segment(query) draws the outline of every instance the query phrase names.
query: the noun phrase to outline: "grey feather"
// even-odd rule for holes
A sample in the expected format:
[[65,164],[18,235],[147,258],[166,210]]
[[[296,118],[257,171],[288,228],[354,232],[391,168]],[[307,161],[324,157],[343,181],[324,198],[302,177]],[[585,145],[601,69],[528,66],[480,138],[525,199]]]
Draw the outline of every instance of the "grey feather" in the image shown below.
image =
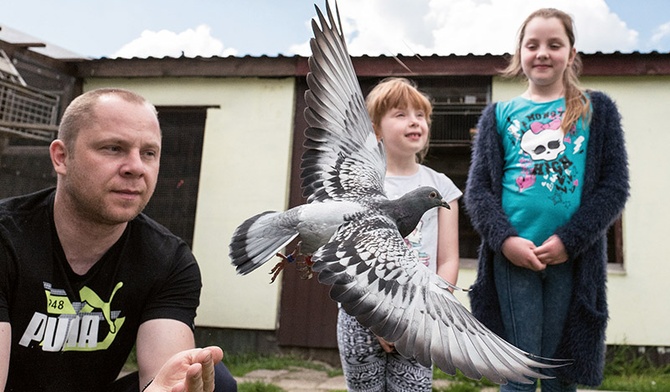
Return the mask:
[[313,54],[309,59],[308,90],[305,95],[306,104],[305,117],[309,127],[305,132],[306,140],[301,166],[302,188],[308,203],[283,212],[264,213],[251,218],[238,227],[230,244],[230,256],[239,273],[245,274],[265,263],[297,236],[301,241],[301,253],[311,256],[320,282],[331,286],[330,296],[350,314],[376,334],[393,343],[400,354],[410,357],[427,366],[434,364],[451,375],[458,369],[472,379],[487,378],[502,385],[510,380],[528,383],[530,378],[548,378],[537,370],[565,365],[566,361],[539,358],[520,350],[497,336],[472,316],[450,291],[457,288],[427,269],[402,239],[414,229],[425,212],[436,207],[449,207],[437,190],[428,186],[417,189],[392,202],[384,194],[385,157],[383,146],[375,136],[339,23],[327,3],[327,17],[316,7],[318,21],[311,21],[315,36],[310,42]]

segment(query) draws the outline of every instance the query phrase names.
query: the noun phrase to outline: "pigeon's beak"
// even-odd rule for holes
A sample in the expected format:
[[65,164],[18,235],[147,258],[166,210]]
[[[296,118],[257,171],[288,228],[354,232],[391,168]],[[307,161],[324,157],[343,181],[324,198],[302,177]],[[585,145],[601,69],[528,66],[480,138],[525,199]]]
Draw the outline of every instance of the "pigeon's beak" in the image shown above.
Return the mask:
[[442,200],[440,206],[443,207],[448,208],[446,209],[451,209],[449,205],[446,201]]

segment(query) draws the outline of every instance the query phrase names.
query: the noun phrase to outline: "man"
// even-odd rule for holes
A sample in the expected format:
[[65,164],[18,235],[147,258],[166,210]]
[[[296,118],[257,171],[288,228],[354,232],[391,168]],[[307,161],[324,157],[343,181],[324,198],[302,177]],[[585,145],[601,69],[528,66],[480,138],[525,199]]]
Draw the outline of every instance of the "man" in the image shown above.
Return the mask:
[[[191,391],[212,390],[215,363],[218,371],[217,390],[224,386],[235,389],[235,382],[220,362],[223,355],[220,349],[212,347],[194,351],[193,327],[201,288],[200,271],[188,245],[142,213],[156,186],[161,149],[161,132],[155,108],[141,96],[126,90],[100,89],[81,95],[70,104],[63,115],[57,139],[50,144],[50,155],[57,178],[57,187],[0,202],[0,389],[42,391],[159,390]],[[114,382],[134,345],[137,353],[138,373]]]

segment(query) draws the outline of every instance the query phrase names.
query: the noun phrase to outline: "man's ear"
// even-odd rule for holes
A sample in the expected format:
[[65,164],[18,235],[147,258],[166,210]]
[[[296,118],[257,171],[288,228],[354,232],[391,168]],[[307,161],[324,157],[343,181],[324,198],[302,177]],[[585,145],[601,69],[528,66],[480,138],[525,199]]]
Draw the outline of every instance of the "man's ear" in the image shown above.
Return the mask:
[[51,143],[49,148],[50,156],[52,163],[54,169],[57,174],[62,175],[66,174],[67,168],[66,161],[68,154],[67,148],[62,140],[57,139]]

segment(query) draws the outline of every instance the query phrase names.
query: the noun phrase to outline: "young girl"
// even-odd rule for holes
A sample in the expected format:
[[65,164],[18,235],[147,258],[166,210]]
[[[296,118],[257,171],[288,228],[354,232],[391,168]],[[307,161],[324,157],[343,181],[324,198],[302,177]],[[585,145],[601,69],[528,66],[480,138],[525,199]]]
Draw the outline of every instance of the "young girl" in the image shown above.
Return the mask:
[[[599,385],[603,377],[605,328],[608,316],[606,301],[606,231],[622,211],[629,192],[627,158],[619,114],[614,103],[601,92],[580,90],[577,79],[581,66],[574,44],[575,38],[572,18],[564,12],[554,9],[540,9],[529,16],[521,27],[516,51],[505,73],[509,76],[524,75],[529,85],[521,96],[489,106],[481,116],[466,191],[466,207],[484,243],[480,251],[478,276],[470,295],[473,314],[493,330],[523,350],[547,357],[574,359],[574,364],[559,369],[555,379],[542,380],[543,391],[576,391],[576,384]],[[518,385],[511,383],[502,387],[501,391],[535,391],[536,385]]]
[[[456,284],[459,261],[458,234],[458,201],[462,193],[447,176],[420,164],[427,153],[432,109],[431,103],[409,80],[402,78],[390,78],[382,81],[371,91],[366,100],[368,111],[378,138],[384,141],[387,164],[385,183],[386,195],[393,200],[420,186],[433,186],[441,193],[452,209],[432,209],[425,214],[413,233],[406,237],[407,245],[413,249],[423,263],[450,283]],[[395,351],[393,345],[376,336],[358,323],[356,319],[340,309],[338,320],[338,344],[348,391],[432,391],[432,370],[402,356]]]

